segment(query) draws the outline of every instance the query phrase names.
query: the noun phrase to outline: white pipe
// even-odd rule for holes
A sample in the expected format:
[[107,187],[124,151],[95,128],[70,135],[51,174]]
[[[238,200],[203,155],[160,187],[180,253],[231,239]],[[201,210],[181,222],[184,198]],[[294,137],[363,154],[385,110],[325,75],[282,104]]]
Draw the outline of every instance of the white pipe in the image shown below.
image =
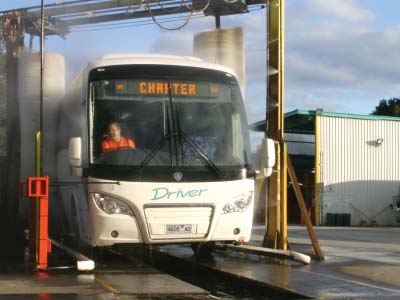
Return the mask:
[[311,257],[307,255],[298,252],[285,250],[278,250],[274,249],[255,246],[247,245],[226,245],[226,249],[232,250],[240,252],[245,252],[259,255],[276,257],[285,259],[289,259],[305,264],[310,264],[311,260]]
[[77,264],[77,269],[80,271],[89,271],[94,270],[95,266],[95,262],[82,254],[65,245],[60,242],[56,241],[52,239],[48,239],[52,242],[51,243],[63,250],[75,259]]

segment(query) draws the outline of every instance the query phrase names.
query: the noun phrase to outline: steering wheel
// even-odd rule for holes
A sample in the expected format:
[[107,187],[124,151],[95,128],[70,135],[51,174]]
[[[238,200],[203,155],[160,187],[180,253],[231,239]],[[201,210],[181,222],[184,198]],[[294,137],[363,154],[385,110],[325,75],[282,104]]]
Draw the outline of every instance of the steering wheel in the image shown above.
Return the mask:
[[96,163],[100,163],[114,165],[134,165],[136,162],[136,158],[137,150],[132,148],[126,147],[121,147],[123,148],[119,148],[102,153],[100,157],[97,159]]
[[[112,150],[102,153],[100,157],[96,159],[96,163],[101,164],[118,165],[131,166],[140,165],[149,154],[151,152],[143,149],[137,148],[122,147],[117,149]],[[152,158],[148,165],[154,165],[163,166],[169,163],[169,156],[159,151],[158,154]]]

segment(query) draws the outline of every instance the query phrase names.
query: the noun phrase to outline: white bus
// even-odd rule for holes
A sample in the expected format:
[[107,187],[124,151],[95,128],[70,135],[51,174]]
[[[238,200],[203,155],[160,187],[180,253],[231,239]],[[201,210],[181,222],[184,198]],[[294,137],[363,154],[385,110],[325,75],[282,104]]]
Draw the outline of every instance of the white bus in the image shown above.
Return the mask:
[[106,55],[96,62],[87,66],[76,79],[61,105],[58,128],[57,177],[63,184],[59,190],[62,204],[57,208],[65,214],[57,220],[63,223],[58,230],[66,232],[93,246],[109,246],[119,243],[171,244],[175,243],[246,242],[250,239],[253,217],[255,172],[252,166],[247,122],[240,89],[233,71],[226,67],[207,63],[196,58],[154,55]]

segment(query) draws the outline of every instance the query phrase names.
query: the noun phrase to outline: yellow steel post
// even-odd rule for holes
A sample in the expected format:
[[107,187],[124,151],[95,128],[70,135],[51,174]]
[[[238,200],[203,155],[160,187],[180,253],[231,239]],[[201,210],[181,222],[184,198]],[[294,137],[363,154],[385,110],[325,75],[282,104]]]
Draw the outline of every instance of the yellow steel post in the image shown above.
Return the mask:
[[279,85],[280,95],[279,99],[280,107],[280,129],[281,157],[280,161],[281,167],[281,174],[280,182],[281,192],[280,211],[280,248],[286,251],[287,247],[287,154],[287,150],[286,145],[284,141],[284,76],[285,72],[284,59],[284,34],[285,30],[284,26],[285,22],[285,0],[280,0],[280,6],[279,41]]
[[281,231],[279,243],[280,249],[287,250],[288,239],[287,228],[287,173],[288,175],[287,168],[287,145],[283,141],[282,145],[281,156],[281,164],[282,168],[281,175],[281,193],[280,210],[281,216],[280,214],[280,219]]
[[[39,261],[39,231],[40,207],[39,202],[40,204],[39,198],[35,198],[35,206],[36,210],[35,213],[35,234],[36,232],[35,240],[35,266],[37,266]],[[40,177],[41,175],[41,131],[36,132],[35,155],[35,173],[36,177]]]
[[35,175],[38,177],[42,176],[41,175],[41,133],[39,130],[36,134],[36,141],[35,146],[36,144],[35,161]]
[[281,224],[280,219],[281,213],[280,209],[281,191],[281,171],[287,172],[282,164],[280,149],[283,147],[284,117],[283,119],[284,95],[284,18],[285,0],[268,0],[269,8],[267,11],[268,45],[268,69],[277,69],[276,73],[270,75],[268,79],[268,102],[267,110],[268,114],[267,121],[267,136],[279,142],[276,148],[276,163],[269,181],[269,187],[267,203],[267,209],[266,232],[263,244],[264,246],[276,248],[278,242],[277,238],[281,236]]
[[320,118],[318,113],[316,111],[315,118],[315,180],[314,178],[315,185],[314,183],[315,194],[314,213],[315,225],[318,226],[320,225],[320,209],[321,187],[321,176],[320,163],[321,165],[320,158]]

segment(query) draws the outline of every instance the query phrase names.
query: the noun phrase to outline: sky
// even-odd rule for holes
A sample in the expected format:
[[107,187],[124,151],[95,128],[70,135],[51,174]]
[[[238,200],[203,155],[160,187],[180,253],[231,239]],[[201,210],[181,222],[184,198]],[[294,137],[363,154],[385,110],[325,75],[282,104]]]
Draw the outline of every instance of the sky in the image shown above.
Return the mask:
[[[285,112],[297,109],[311,109],[322,108],[327,111],[362,114],[370,114],[382,98],[400,97],[400,22],[398,16],[400,9],[400,0],[286,0],[285,49]],[[73,32],[64,40],[58,37],[51,36],[46,39],[46,50],[62,53],[66,58],[68,69],[68,82],[88,61],[110,52],[167,53],[181,55],[191,55],[193,50],[193,36],[202,31],[214,29],[214,18],[192,19],[183,29],[176,31],[164,31],[155,25],[139,26],[100,31]],[[243,27],[245,42],[247,82],[245,99],[248,118],[250,123],[264,119],[266,95],[265,81],[266,47],[266,9],[241,15],[222,17],[222,28]],[[0,10],[39,5],[41,1],[25,0],[1,0]],[[168,23],[172,27],[178,24]],[[54,3],[54,0],[44,3]],[[35,47],[39,46],[36,40]]]

